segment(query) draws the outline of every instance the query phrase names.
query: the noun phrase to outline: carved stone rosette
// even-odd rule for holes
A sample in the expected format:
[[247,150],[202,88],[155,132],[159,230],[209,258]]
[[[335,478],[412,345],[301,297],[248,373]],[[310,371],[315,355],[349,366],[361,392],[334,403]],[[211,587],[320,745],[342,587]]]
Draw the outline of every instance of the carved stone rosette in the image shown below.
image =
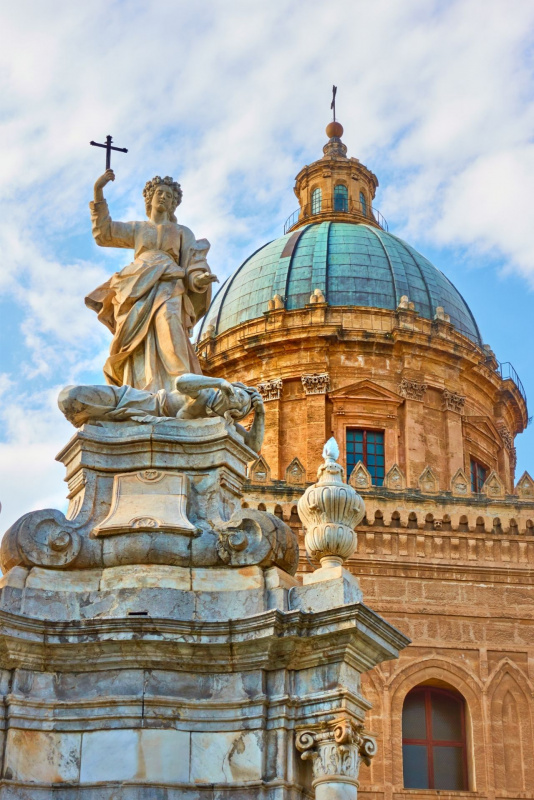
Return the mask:
[[302,375],[301,378],[302,384],[306,395],[319,394],[326,394],[330,389],[330,380],[329,373],[323,373],[321,374],[312,374]]
[[403,378],[399,385],[399,394],[407,399],[416,400],[422,402],[427,388],[427,384],[416,381]]
[[364,502],[359,494],[350,486],[343,481],[343,467],[335,461],[339,456],[339,449],[335,440],[331,438],[327,443],[323,451],[324,463],[319,467],[317,483],[309,487],[298,501],[298,512],[306,530],[305,541],[306,549],[310,558],[320,559],[322,567],[338,566],[355,551],[357,543],[357,535],[354,529],[361,521],[365,512]]
[[279,400],[281,397],[283,387],[283,383],[282,379],[272,379],[270,380],[264,381],[258,384],[257,389],[264,402],[275,400]]
[[463,412],[466,398],[465,397],[452,392],[447,389],[444,389],[442,395],[442,410],[447,411],[452,411],[462,415]]
[[[303,730],[298,733],[296,739],[296,747],[301,753],[302,760],[312,760],[313,778],[312,786],[316,793],[318,800],[323,797],[336,798],[336,784],[352,784],[355,798],[357,792],[359,771],[361,760],[368,764],[377,751],[376,741],[369,735],[363,732],[363,726],[346,720],[336,720],[315,730]],[[343,797],[347,796],[343,786],[339,786]]]

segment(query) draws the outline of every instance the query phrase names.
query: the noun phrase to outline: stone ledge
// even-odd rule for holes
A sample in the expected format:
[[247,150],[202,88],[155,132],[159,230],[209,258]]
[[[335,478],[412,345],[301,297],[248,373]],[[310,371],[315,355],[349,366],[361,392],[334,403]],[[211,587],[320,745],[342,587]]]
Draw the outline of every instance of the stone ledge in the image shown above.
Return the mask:
[[198,672],[291,668],[320,666],[324,646],[336,649],[340,658],[349,651],[351,661],[358,662],[360,671],[365,671],[378,661],[395,658],[410,640],[362,603],[313,613],[272,610],[249,617],[221,622],[201,620],[177,620],[153,617],[128,617],[61,622],[34,619],[0,610],[0,634],[4,644],[0,657],[0,666],[9,669],[17,668],[66,672],[92,672],[97,661],[100,669],[148,668]]

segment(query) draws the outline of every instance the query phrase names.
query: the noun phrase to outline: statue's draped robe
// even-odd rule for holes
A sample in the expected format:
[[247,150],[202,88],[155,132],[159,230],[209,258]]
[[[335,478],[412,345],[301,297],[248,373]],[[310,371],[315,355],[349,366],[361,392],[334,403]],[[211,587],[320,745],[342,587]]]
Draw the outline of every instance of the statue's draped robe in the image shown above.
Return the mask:
[[205,240],[197,240],[189,229],[174,222],[158,225],[150,221],[124,223],[112,221],[106,201],[90,203],[94,239],[101,246],[134,249],[134,261],[113,276],[85,298],[86,304],[97,312],[99,318],[113,334],[109,357],[104,365],[104,374],[108,384],[116,386],[128,385],[145,391],[174,390],[175,378],[185,373],[201,374],[201,368],[188,335],[194,325],[206,312],[211,299],[210,287],[198,287],[196,283],[199,274],[210,270],[205,259],[210,244]]

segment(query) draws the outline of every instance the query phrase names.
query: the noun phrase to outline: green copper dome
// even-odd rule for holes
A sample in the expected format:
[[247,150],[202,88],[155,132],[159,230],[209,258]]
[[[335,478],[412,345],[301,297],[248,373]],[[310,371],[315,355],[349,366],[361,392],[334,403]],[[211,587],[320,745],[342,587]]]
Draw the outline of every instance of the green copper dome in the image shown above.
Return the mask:
[[245,321],[261,317],[267,309],[268,302],[276,293],[282,297],[288,310],[303,308],[316,288],[320,289],[331,306],[359,306],[395,310],[405,294],[414,304],[418,314],[430,320],[434,318],[437,306],[441,306],[459,331],[480,345],[481,339],[477,324],[466,302],[447,278],[424,257],[399,238],[371,225],[340,222],[322,222],[302,227],[265,245],[248,258],[223,285],[211,305],[202,326],[214,325],[216,336]]

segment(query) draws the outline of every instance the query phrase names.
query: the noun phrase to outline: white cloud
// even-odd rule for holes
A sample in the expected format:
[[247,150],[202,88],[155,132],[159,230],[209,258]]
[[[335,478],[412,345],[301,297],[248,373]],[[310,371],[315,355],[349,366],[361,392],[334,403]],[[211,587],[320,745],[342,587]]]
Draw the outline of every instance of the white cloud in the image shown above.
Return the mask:
[[[338,108],[350,153],[389,177],[376,202],[401,235],[444,245],[461,245],[500,255],[509,269],[534,284],[534,228],[530,223],[530,199],[534,167],[531,137],[534,120],[531,47],[534,10],[532,0],[514,0],[513,6],[500,0],[340,0],[333,9],[321,0],[272,0],[268,3],[169,0],[73,2],[22,0],[3,9],[0,57],[0,91],[4,113],[0,125],[0,239],[2,246],[0,299],[9,305],[16,323],[2,333],[2,342],[22,345],[21,360],[4,385],[4,459],[22,463],[32,447],[33,483],[43,475],[40,464],[59,431],[69,434],[57,409],[46,411],[50,434],[33,422],[26,431],[14,411],[22,394],[25,414],[42,414],[41,391],[73,380],[96,382],[105,353],[108,335],[83,303],[83,296],[123,263],[128,254],[96,249],[91,245],[87,206],[93,182],[103,167],[103,153],[87,143],[110,134],[131,152],[113,156],[118,178],[108,192],[113,213],[121,218],[143,215],[142,184],[154,174],[174,174],[185,188],[179,219],[212,241],[211,265],[222,278],[264,240],[280,233],[284,218],[296,207],[291,180],[301,166],[320,156],[332,82],[339,85]],[[0,476],[0,497],[15,480],[9,469]]]

